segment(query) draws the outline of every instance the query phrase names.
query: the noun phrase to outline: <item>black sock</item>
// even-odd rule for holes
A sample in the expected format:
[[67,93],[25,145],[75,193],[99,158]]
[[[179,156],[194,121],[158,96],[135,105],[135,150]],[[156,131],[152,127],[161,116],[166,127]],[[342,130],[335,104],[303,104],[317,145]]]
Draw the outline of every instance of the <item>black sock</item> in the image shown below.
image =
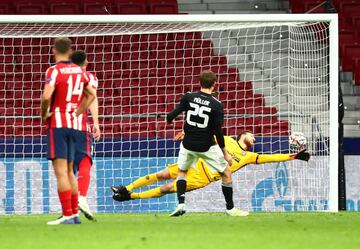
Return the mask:
[[177,195],[179,204],[183,204],[185,201],[186,182],[186,180],[184,179],[179,179],[176,184],[177,188]]
[[226,204],[226,209],[229,210],[233,208],[234,207],[233,198],[233,189],[231,184],[226,184],[225,187],[223,183],[222,187],[222,191],[225,198]]

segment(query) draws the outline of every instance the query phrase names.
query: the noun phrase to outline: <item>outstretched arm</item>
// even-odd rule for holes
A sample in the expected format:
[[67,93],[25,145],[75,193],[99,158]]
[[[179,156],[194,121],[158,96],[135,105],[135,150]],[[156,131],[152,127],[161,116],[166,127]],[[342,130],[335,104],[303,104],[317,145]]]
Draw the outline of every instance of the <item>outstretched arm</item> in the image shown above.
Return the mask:
[[51,99],[53,93],[55,88],[49,84],[46,84],[41,98],[41,117],[44,122],[48,117],[49,117],[53,114],[51,113],[49,113],[48,110],[50,105]]
[[[242,164],[255,164],[253,163],[259,164],[276,162],[280,162],[298,159],[298,160],[309,161],[310,157],[312,156],[304,149],[296,153],[290,154],[258,154],[250,152],[247,152],[248,156],[246,161],[242,161]],[[177,133],[173,139],[174,142],[182,140],[185,134],[184,131],[181,131]],[[235,161],[240,161],[236,156],[234,153],[230,153],[235,159]]]
[[178,132],[173,139],[174,142],[183,140],[185,133],[183,130],[179,132]]
[[52,68],[47,69],[46,74],[46,82],[41,98],[41,117],[42,121],[44,121],[49,117],[53,114],[49,113],[48,110],[51,103],[51,99],[53,94],[55,90],[55,87],[58,74],[58,70],[54,68],[50,67]]
[[88,85],[84,88],[83,95],[84,93],[84,97],[79,106],[77,110],[76,111],[76,116],[78,116],[88,109],[91,104],[95,99],[96,97],[96,93],[95,89],[94,89],[89,85]]
[[309,161],[309,160],[311,156],[306,150],[305,148],[297,153],[291,154],[271,154],[273,155],[261,154],[257,155],[255,163],[257,164],[268,163],[277,162],[281,162],[298,159],[298,160]]
[[87,75],[89,79],[89,85],[94,89],[95,97],[94,101],[90,104],[89,109],[92,117],[93,123],[92,133],[95,140],[99,140],[101,136],[101,133],[99,125],[98,112],[98,100],[97,96],[96,91],[98,87],[98,81],[97,77],[93,74],[90,73]]
[[93,128],[92,132],[95,139],[96,140],[100,139],[101,135],[101,132],[99,127],[98,110],[98,99],[96,96],[95,99],[91,104],[89,108],[92,117],[93,123]]
[[187,104],[187,94],[185,94],[182,98],[178,106],[171,112],[167,114],[166,119],[167,123],[169,123],[170,124],[173,120],[174,119],[182,112],[186,110]]

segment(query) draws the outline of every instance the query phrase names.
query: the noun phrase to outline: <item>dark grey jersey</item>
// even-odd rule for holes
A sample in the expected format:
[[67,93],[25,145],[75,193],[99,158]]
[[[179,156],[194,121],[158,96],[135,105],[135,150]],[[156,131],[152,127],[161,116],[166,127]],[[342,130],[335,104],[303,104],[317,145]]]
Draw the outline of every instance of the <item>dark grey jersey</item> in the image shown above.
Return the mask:
[[186,111],[186,120],[184,127],[185,136],[183,142],[184,147],[189,150],[199,152],[206,152],[211,146],[215,144],[214,134],[221,149],[225,147],[223,135],[221,127],[222,127],[224,117],[223,106],[220,101],[219,101],[211,95],[203,92],[195,92],[193,93],[186,93],[182,98],[179,105],[171,112],[167,116],[167,120],[169,123],[178,116],[181,112]]

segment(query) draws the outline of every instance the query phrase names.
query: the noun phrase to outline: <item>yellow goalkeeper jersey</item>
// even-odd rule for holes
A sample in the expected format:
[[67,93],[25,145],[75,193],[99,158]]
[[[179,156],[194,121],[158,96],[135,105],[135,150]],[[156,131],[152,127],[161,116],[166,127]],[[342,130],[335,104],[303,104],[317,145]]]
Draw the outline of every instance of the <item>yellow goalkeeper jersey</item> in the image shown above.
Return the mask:
[[[230,168],[232,172],[235,172],[241,168],[249,164],[256,164],[276,162],[286,161],[294,159],[294,154],[273,154],[269,155],[259,154],[252,152],[247,151],[240,147],[240,145],[232,138],[228,136],[224,136],[225,144],[226,149],[233,158],[233,162]],[[202,188],[213,182],[221,179],[220,173],[211,171],[204,161],[201,159],[199,159],[194,167],[192,167],[188,170],[186,180],[187,178],[187,187],[186,191],[190,191],[196,189]],[[178,172],[178,164],[172,164],[167,166],[172,179],[176,179]],[[174,191],[176,191],[176,181],[174,181]]]

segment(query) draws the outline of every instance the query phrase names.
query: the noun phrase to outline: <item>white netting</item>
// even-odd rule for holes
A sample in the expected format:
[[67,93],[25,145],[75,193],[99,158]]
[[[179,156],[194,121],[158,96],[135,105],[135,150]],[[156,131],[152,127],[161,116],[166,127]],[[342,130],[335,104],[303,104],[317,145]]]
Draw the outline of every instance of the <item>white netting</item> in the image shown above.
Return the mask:
[[[235,136],[244,129],[252,130],[258,139],[254,150],[259,153],[289,153],[288,136],[290,131],[302,131],[308,139],[309,150],[314,156],[308,165],[302,162],[294,162],[283,164],[249,166],[234,174],[234,189],[236,205],[248,210],[298,210],[327,209],[329,190],[329,42],[327,23],[269,23],[127,24],[16,24],[0,25],[0,97],[0,182],[5,183],[0,192],[0,213],[45,213],[59,210],[52,168],[45,158],[44,129],[41,125],[38,112],[45,71],[53,62],[51,54],[51,38],[55,36],[72,36],[74,48],[87,51],[89,63],[88,70],[94,72],[99,79],[100,124],[104,136],[96,145],[96,154],[89,200],[91,206],[99,212],[134,211],[170,211],[176,203],[174,194],[157,199],[114,204],[109,186],[129,183],[138,177],[162,169],[175,160],[179,145],[172,142],[172,138],[182,127],[182,120],[178,120],[171,128],[164,123],[165,114],[173,109],[184,92],[199,90],[198,77],[202,70],[211,68],[218,76],[219,99],[224,103],[225,111],[224,133]],[[219,185],[214,184],[206,188],[188,194],[187,203],[191,211],[221,211],[225,206]]]

